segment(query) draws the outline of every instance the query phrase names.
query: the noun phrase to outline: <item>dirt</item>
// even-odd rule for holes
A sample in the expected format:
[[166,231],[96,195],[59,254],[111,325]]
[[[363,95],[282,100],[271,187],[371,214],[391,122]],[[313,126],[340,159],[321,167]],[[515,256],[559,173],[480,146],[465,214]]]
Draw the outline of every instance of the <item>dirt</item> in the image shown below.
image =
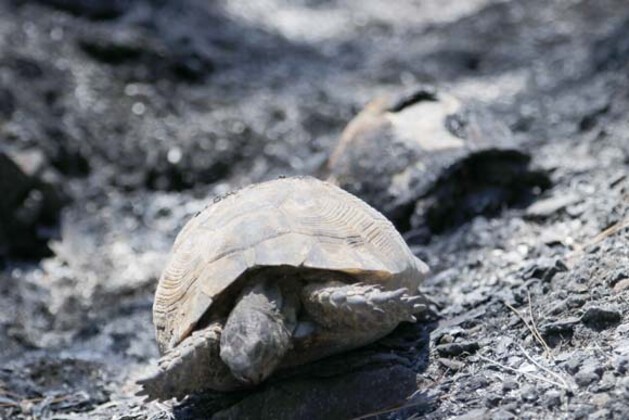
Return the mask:
[[[0,236],[0,418],[121,418],[276,417],[334,417],[503,419],[514,418],[623,418],[629,410],[629,111],[629,11],[624,0],[522,1],[349,1],[157,1],[0,0],[0,151],[16,161],[41,156],[42,171],[26,174],[40,195],[22,195],[22,213],[2,208]],[[479,103],[510,130],[530,165],[550,182],[523,201],[512,198],[504,205],[428,232],[410,222],[403,233],[415,253],[433,268],[422,289],[435,303],[436,317],[402,327],[380,343],[279,376],[260,389],[241,394],[195,396],[180,403],[147,403],[135,396],[137,380],[155,365],[158,354],[151,321],[152,294],[173,239],[185,222],[215,196],[250,183],[283,175],[318,174],[348,121],[375,95],[407,89],[429,83],[467,102]],[[447,191],[457,190],[450,179],[440,191],[434,217],[446,219],[453,209]],[[41,210],[42,191],[55,191],[54,213]],[[29,215],[20,226],[8,214]]]

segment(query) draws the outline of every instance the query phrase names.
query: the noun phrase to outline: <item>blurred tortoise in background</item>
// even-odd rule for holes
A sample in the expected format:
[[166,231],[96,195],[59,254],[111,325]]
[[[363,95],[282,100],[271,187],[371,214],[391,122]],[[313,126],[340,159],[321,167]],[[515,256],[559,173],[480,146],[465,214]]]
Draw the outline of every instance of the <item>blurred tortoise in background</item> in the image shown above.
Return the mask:
[[415,321],[414,315],[424,308],[418,286],[428,270],[427,266],[413,255],[391,223],[363,201],[331,184],[311,178],[284,178],[253,185],[217,200],[187,223],[176,239],[170,259],[158,285],[153,310],[157,339],[162,356],[157,374],[140,381],[144,388],[139,394],[161,399],[181,398],[188,394],[206,389],[229,391],[260,383],[277,369],[299,365],[371,343],[388,334],[402,321]]
[[485,108],[469,101],[465,103],[451,95],[428,86],[423,86],[404,93],[384,95],[374,99],[347,125],[327,162],[322,175],[332,182],[363,199],[385,215],[401,232],[414,231],[414,240],[428,239],[432,233],[438,233],[461,224],[478,215],[494,215],[505,207],[529,204],[537,191],[549,186],[548,176],[529,168],[530,155],[518,146],[510,130]]

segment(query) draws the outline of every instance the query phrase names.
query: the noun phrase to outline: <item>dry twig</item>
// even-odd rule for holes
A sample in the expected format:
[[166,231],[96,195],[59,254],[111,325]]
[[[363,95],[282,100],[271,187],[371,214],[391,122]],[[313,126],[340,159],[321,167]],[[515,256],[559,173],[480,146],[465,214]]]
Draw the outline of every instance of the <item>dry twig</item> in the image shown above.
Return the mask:
[[550,347],[548,345],[541,335],[536,325],[534,316],[533,316],[531,296],[529,290],[527,290],[528,304],[529,312],[531,323],[531,328],[534,336],[543,347],[546,355],[551,359],[553,358]]
[[623,220],[619,221],[608,228],[604,230],[583,246],[583,248],[596,244],[602,241],[608,237],[618,232],[626,227],[629,227],[629,217]]
[[483,356],[477,355],[480,359],[506,370],[519,374],[521,374],[531,378],[552,384],[563,389],[570,390],[570,388],[563,384],[543,377],[526,372],[519,371],[519,370],[503,364]]
[[576,245],[574,251],[568,255],[567,259],[572,260],[582,254],[587,247],[595,245],[601,242],[605,239],[611,236],[625,228],[629,227],[629,217],[617,222],[611,226],[601,232],[591,239],[587,241],[581,245]]
[[526,358],[532,363],[540,369],[546,372],[551,375],[557,379],[563,384],[563,388],[567,389],[571,389],[571,388],[565,380],[565,379],[561,377],[561,376],[547,368],[543,366],[538,362],[533,359],[525,350],[522,346],[518,344],[518,346]]
[[[541,345],[545,352],[549,357],[552,357],[550,348],[547,343],[543,339],[539,333],[536,327],[534,328],[524,317],[521,313],[511,305],[505,301],[502,301],[504,305],[508,308],[517,316],[518,316],[529,330],[538,343]],[[529,296],[529,309],[530,307],[530,294]],[[531,316],[532,318],[532,311]]]

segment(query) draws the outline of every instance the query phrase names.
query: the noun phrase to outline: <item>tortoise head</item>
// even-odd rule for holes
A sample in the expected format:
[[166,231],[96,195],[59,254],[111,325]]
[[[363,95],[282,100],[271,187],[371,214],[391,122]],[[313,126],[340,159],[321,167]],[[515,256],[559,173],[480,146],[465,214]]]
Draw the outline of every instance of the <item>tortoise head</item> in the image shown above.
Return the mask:
[[242,382],[253,385],[261,382],[271,374],[281,362],[286,351],[291,347],[292,323],[286,316],[295,311],[286,299],[283,299],[282,292],[275,283],[261,281],[244,290],[230,314],[224,328],[220,344],[220,356],[230,369],[233,375]]

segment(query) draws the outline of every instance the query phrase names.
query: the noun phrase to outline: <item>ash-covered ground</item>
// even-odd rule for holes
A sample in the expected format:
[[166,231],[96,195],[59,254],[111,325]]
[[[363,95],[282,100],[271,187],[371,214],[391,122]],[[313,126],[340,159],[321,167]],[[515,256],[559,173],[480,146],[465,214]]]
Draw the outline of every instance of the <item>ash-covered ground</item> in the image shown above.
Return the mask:
[[[629,408],[629,97],[629,6],[625,0],[517,1],[469,0],[326,1],[76,0],[2,0],[0,14],[0,214],[0,418],[206,418],[220,410],[223,417],[355,415],[359,413],[308,408],[301,412],[299,403],[317,393],[333,392],[329,405],[364,407],[364,400],[397,392],[414,395],[401,402],[382,397],[371,413],[377,418],[626,418]],[[216,195],[253,182],[283,175],[318,174],[348,121],[374,96],[427,83],[484,106],[513,132],[516,140],[548,182],[525,205],[509,206],[415,241],[413,229],[403,232],[415,251],[434,270],[421,289],[433,299],[438,320],[401,328],[387,341],[322,364],[328,369],[313,379],[302,371],[283,389],[281,379],[251,395],[213,396],[177,405],[146,403],[136,396],[136,382],[158,358],[151,318],[152,294],[173,239],[185,222]],[[383,354],[396,355],[398,365],[379,364],[361,377],[366,361]]]

